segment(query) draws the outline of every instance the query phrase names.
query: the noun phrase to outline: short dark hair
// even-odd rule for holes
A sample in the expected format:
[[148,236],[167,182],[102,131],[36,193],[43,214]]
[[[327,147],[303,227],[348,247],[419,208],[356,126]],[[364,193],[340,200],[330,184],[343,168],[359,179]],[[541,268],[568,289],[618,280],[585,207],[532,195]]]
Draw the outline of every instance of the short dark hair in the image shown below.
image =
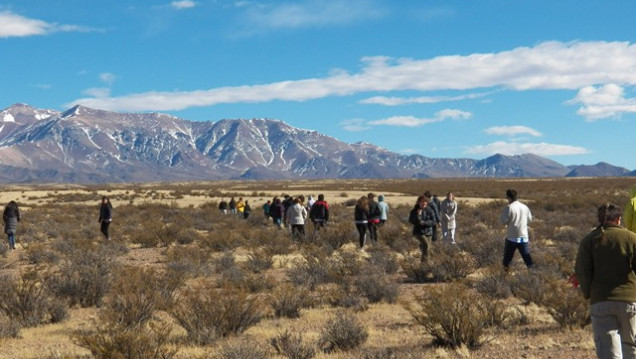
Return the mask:
[[512,189],[508,189],[506,192],[506,197],[510,199],[512,201],[516,201],[517,199],[518,194],[516,190]]
[[320,201],[324,201],[324,196],[323,194],[319,194],[318,196],[318,200]]
[[425,196],[430,199],[432,196],[431,192],[427,190],[427,191],[424,192],[424,196]]

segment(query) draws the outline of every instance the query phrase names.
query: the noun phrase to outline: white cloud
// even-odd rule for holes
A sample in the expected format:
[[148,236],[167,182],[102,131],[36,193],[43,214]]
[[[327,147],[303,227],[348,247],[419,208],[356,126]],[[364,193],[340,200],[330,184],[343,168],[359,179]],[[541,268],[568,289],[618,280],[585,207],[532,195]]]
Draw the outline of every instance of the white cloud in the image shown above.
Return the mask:
[[625,98],[624,90],[621,86],[614,84],[607,84],[599,87],[593,86],[586,86],[580,89],[576,97],[567,103],[579,103],[583,105],[577,112],[581,116],[585,117],[587,121],[592,121],[609,118],[618,118],[625,113],[636,113],[636,98]]
[[94,30],[88,28],[74,25],[63,25],[52,23],[48,23],[44,21],[35,19],[30,19],[13,13],[8,11],[0,12],[0,38],[19,37],[23,37],[39,35],[44,35],[56,32],[92,31]]
[[107,72],[99,74],[99,77],[100,81],[101,81],[108,85],[112,85],[116,79],[116,76],[113,74],[109,72]]
[[432,96],[410,97],[406,98],[402,97],[398,97],[376,96],[361,100],[359,103],[364,104],[377,104],[387,106],[393,106],[413,104],[426,104],[444,102],[465,100],[466,99],[473,99],[487,96],[489,94],[483,93],[477,94],[470,94],[458,96]]
[[225,103],[266,102],[277,100],[290,101],[303,101],[333,96],[345,96],[366,92],[461,90],[498,87],[516,90],[557,89],[577,90],[591,85],[609,83],[636,85],[636,46],[625,42],[576,42],[572,43],[546,42],[531,48],[523,47],[497,53],[475,54],[464,56],[444,56],[423,60],[402,59],[396,60],[384,57],[364,58],[362,71],[352,74],[342,71],[335,72],[326,77],[284,81],[267,84],[217,88],[184,92],[149,92],[105,99],[84,98],[71,101],[91,107],[119,111],[161,111],[178,110],[198,106],[208,106]]
[[340,124],[344,130],[352,132],[357,132],[366,130],[370,129],[370,127],[366,125],[364,120],[362,119],[351,119],[349,120],[345,120],[340,122]]
[[110,96],[110,91],[112,91],[108,88],[104,88],[96,87],[95,88],[91,88],[84,90],[84,94],[95,97],[96,98],[105,98],[109,96]]
[[240,2],[241,6],[246,9],[244,22],[251,28],[266,29],[274,29],[316,27],[331,25],[346,25],[357,22],[381,17],[384,12],[374,0],[307,0],[295,2],[289,2],[266,6],[261,4]]
[[182,0],[180,1],[172,1],[170,5],[174,8],[178,9],[179,10],[183,9],[192,8],[196,6],[196,2],[188,0]]
[[576,155],[585,154],[589,152],[588,150],[582,147],[544,143],[522,143],[501,141],[497,141],[486,145],[480,145],[469,147],[465,150],[465,153],[477,155],[491,155],[499,153],[506,155],[517,155],[529,153],[541,156],[549,156]]
[[484,130],[485,133],[495,135],[513,136],[522,135],[529,135],[537,137],[543,136],[540,132],[526,126],[495,126]]
[[385,125],[409,127],[418,127],[429,124],[443,121],[451,119],[452,120],[464,120],[472,118],[472,114],[464,111],[451,109],[445,109],[437,112],[433,118],[418,118],[414,116],[394,116],[379,120],[369,121],[368,125]]

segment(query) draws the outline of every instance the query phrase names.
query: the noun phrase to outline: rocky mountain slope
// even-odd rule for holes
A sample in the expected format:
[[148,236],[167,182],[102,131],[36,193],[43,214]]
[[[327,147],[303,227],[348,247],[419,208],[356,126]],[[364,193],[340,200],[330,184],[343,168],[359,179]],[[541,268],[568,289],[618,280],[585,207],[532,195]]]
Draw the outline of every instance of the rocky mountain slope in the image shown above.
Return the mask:
[[0,182],[130,182],[233,179],[341,178],[470,177],[554,177],[592,174],[596,176],[628,174],[629,170],[606,164],[577,168],[569,168],[551,160],[530,154],[515,156],[496,155],[482,160],[429,158],[421,155],[401,155],[367,143],[348,144],[317,132],[295,128],[277,120],[265,119],[222,120],[217,122],[195,122],[160,113],[133,114],[112,112],[76,106],[63,112],[38,109],[22,104],[16,104],[0,112]]

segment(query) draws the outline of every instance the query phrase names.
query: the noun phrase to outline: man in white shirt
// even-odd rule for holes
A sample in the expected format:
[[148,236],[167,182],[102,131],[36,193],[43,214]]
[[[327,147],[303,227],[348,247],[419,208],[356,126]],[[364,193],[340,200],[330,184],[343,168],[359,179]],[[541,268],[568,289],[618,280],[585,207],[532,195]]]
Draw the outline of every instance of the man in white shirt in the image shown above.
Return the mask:
[[500,219],[503,224],[507,225],[507,230],[504,250],[503,261],[504,270],[508,271],[510,262],[512,261],[515,251],[518,249],[527,267],[530,268],[534,265],[529,249],[528,223],[533,219],[529,208],[524,204],[517,200],[517,192],[513,189],[506,190],[506,197],[509,203],[504,209]]

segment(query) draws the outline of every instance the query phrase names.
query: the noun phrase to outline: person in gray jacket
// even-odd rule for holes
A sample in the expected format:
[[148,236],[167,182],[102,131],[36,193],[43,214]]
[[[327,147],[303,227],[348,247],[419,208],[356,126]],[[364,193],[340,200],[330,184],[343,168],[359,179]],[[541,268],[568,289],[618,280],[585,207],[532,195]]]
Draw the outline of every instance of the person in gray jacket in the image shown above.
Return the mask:
[[457,211],[457,203],[452,192],[448,192],[446,198],[441,203],[440,215],[441,219],[441,227],[444,241],[450,241],[450,243],[455,244],[455,235],[456,221],[455,219]]
[[287,223],[291,225],[291,230],[293,238],[297,238],[302,239],[305,235],[305,220],[307,217],[307,212],[306,208],[302,204],[301,199],[297,197],[293,200],[293,204],[289,206],[288,210],[286,212],[286,219]]
[[528,222],[532,221],[532,215],[529,208],[524,204],[517,200],[517,191],[509,188],[506,192],[506,197],[509,203],[504,209],[500,217],[501,223],[507,226],[503,259],[504,270],[507,272],[516,250],[518,249],[527,267],[530,268],[534,265],[533,260],[530,254],[529,247]]
[[7,235],[10,249],[15,249],[15,236],[17,229],[17,225],[21,218],[20,212],[17,203],[14,201],[10,201],[8,205],[5,208],[3,214],[3,219],[5,226],[4,230]]

